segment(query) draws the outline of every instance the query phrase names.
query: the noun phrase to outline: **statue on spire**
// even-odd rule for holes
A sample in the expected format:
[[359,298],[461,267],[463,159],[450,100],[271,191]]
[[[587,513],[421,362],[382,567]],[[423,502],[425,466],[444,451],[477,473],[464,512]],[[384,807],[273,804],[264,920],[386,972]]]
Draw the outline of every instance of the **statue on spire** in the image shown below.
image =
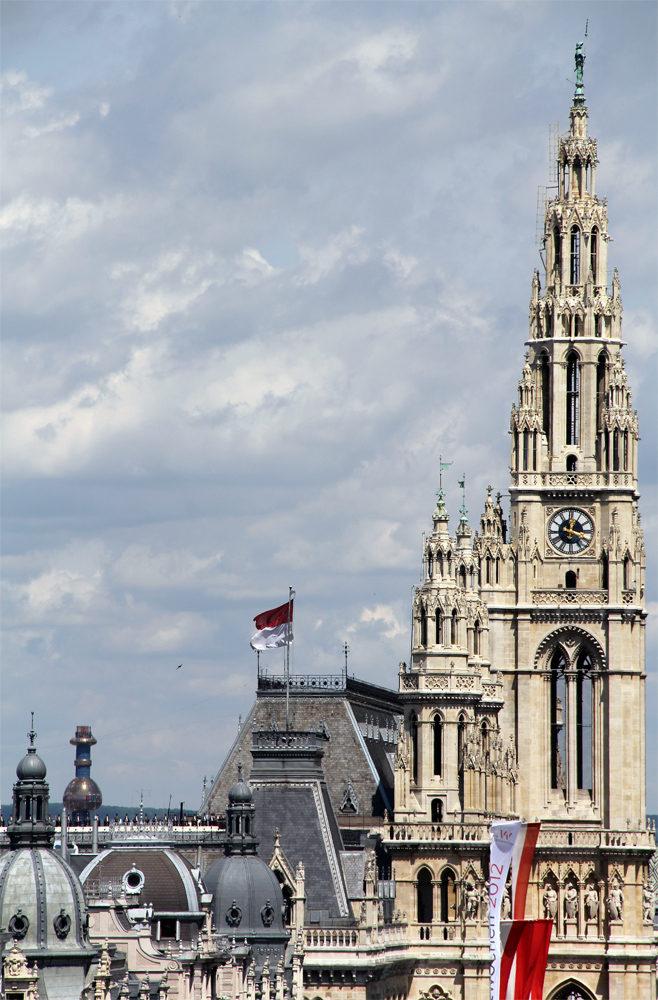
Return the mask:
[[577,43],[575,53],[576,86],[574,96],[574,104],[580,104],[584,103],[584,91],[583,78],[585,57],[584,48],[584,43]]

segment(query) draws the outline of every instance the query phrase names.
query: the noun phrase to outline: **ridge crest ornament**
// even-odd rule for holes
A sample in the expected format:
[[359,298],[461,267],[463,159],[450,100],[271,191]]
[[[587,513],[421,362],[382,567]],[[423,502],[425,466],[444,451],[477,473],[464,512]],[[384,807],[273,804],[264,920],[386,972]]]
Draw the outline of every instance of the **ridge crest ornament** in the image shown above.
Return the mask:
[[594,536],[594,525],[590,516],[581,509],[569,507],[561,509],[551,517],[548,526],[548,535],[550,543],[560,553],[570,555],[582,553],[590,544]]

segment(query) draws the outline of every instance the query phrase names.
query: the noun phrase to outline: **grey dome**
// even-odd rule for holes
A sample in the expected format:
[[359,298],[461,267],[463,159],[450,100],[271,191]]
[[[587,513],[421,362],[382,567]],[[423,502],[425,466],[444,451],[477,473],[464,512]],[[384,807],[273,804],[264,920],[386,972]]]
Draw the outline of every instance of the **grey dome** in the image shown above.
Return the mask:
[[253,797],[251,789],[247,782],[244,781],[240,775],[238,782],[233,785],[228,793],[228,799],[230,804],[251,804]]
[[209,892],[214,893],[213,910],[214,921],[217,932],[238,937],[276,939],[283,942],[288,939],[288,931],[283,921],[283,894],[276,876],[266,863],[253,854],[224,856],[214,863],[205,874],[204,881]]
[[40,780],[45,778],[47,771],[45,763],[38,755],[35,750],[31,748],[18,764],[16,770],[16,774],[19,780]]

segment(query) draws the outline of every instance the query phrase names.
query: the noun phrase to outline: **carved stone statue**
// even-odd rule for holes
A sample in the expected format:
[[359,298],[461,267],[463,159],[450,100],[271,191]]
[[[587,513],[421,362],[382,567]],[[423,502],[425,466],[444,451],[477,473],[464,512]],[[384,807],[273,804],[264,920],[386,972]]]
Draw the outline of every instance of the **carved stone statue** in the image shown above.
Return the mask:
[[623,904],[624,900],[623,893],[619,885],[613,884],[606,901],[610,920],[615,921],[621,921],[623,918]]
[[557,892],[552,884],[548,883],[545,888],[543,896],[543,901],[545,916],[546,919],[551,919],[556,920],[558,907],[558,896]]
[[597,888],[593,885],[589,885],[586,890],[584,897],[584,901],[586,920],[594,921],[598,918],[599,904],[599,898]]
[[511,900],[509,886],[506,886],[501,901],[501,918],[504,920],[510,919],[511,915]]
[[576,81],[577,87],[582,87],[583,81],[583,75],[585,56],[583,50],[583,43],[576,43],[575,59]]
[[466,881],[464,888],[464,910],[466,919],[477,919],[480,893],[477,888],[471,881]]
[[481,917],[484,921],[488,919],[489,907],[489,882],[487,881],[483,886],[480,893],[481,905]]
[[572,919],[576,918],[578,911],[578,891],[573,883],[569,883],[566,888],[565,895],[565,914],[568,919]]
[[648,884],[643,885],[643,919],[646,921],[653,921],[655,908],[654,897],[654,893],[653,888]]

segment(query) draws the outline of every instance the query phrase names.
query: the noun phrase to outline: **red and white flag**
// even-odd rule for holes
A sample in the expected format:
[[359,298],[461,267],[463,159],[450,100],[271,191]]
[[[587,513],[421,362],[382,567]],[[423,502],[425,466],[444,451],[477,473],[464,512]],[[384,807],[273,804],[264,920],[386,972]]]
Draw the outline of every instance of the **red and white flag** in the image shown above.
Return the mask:
[[[494,822],[491,829],[489,933],[492,956],[490,979],[490,1000],[535,1000],[536,996],[541,998],[551,926],[529,927],[525,931],[522,925],[542,924],[546,921],[524,921],[525,905],[533,858],[541,823]],[[511,923],[501,922],[506,881],[510,865],[512,869],[510,911]],[[529,955],[541,944],[537,955],[545,954],[541,968]],[[527,993],[514,992],[518,989],[525,990],[526,985],[531,991]],[[517,981],[517,960],[520,977]]]
[[255,650],[262,650],[287,645],[293,641],[292,625],[293,617],[293,600],[290,601],[274,609],[261,613],[253,619],[257,630],[250,642],[251,648]]

